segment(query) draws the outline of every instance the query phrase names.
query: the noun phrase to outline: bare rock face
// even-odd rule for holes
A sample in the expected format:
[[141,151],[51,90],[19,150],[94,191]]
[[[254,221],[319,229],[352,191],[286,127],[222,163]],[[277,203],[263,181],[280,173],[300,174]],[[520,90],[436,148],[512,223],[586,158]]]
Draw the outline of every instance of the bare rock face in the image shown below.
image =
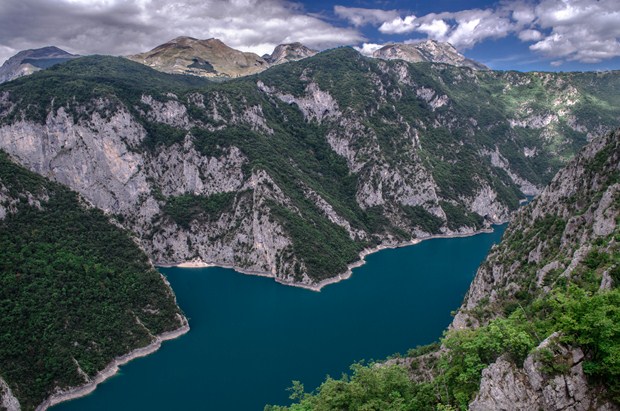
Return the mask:
[[473,60],[466,58],[455,49],[451,44],[438,42],[434,40],[427,40],[418,43],[404,44],[389,44],[377,50],[373,53],[373,57],[388,60],[397,59],[415,63],[416,62],[427,62],[451,64],[451,65],[467,67],[477,70],[489,70],[486,66]]
[[0,378],[0,406],[3,410],[12,411],[21,411],[21,406],[17,398],[13,394],[10,388],[2,378]]
[[[584,355],[581,349],[562,345],[558,340],[559,334],[555,333],[542,342],[535,351],[526,358],[522,368],[518,368],[511,362],[502,357],[483,371],[479,393],[470,405],[470,411],[513,410],[537,410],[552,411],[561,410],[582,411],[595,410],[606,411],[619,410],[617,406],[603,399],[601,391],[590,386],[583,371],[582,362]],[[547,369],[538,357],[538,353],[542,350],[548,349],[553,344],[555,355],[563,357],[569,371],[562,373],[555,373]]]

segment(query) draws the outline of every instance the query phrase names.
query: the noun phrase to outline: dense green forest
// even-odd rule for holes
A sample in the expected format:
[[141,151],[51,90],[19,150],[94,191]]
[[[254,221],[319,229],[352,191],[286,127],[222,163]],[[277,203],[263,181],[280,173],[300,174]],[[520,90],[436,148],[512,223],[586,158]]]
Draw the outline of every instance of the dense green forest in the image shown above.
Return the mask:
[[0,205],[9,212],[0,222],[0,375],[9,385],[24,410],[32,410],[58,387],[65,388],[85,383],[83,372],[91,378],[115,357],[149,344],[157,334],[180,327],[179,312],[172,292],[127,232],[112,224],[102,212],[89,206],[75,192],[15,165],[4,152],[0,152]]

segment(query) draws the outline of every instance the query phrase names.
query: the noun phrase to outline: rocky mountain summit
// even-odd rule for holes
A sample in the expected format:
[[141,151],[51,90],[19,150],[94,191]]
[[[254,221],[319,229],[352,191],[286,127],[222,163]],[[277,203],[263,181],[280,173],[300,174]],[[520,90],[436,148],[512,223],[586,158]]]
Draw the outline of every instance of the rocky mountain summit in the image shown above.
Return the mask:
[[218,39],[199,40],[191,37],[178,37],[147,52],[130,56],[129,59],[167,73],[176,74],[188,74],[206,77],[218,77],[233,78],[257,73],[269,67],[269,63],[259,56],[253,53],[244,52],[231,48]]
[[272,65],[276,65],[288,62],[301,60],[315,55],[319,52],[309,48],[298,42],[294,42],[296,43],[280,44],[275,48],[271,55],[266,56],[266,60]]
[[388,44],[373,53],[373,57],[388,60],[398,59],[413,63],[424,62],[442,63],[471,68],[477,70],[488,70],[488,67],[478,62],[467,58],[460,53],[450,43],[444,43],[433,40],[428,40],[415,43],[406,43]]
[[0,83],[8,81],[31,74],[35,72],[72,59],[79,57],[53,46],[36,49],[25,50],[18,53],[4,62],[0,69]]

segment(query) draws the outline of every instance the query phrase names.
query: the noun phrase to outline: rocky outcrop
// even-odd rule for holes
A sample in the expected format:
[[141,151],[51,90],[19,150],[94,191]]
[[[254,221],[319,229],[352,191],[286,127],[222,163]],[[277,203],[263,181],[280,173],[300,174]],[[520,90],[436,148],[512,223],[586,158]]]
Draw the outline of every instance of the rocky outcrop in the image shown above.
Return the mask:
[[72,59],[79,57],[53,46],[43,47],[44,48],[25,50],[20,52],[5,61],[0,68],[0,83],[10,81],[31,74],[35,72]]
[[[513,247],[506,246],[494,248],[478,271],[461,307],[452,324],[454,328],[464,328],[480,320],[467,313],[473,312],[483,301],[493,307],[495,303],[504,302],[519,291],[536,292],[523,287],[528,286],[529,278],[525,278],[524,271],[534,272],[534,281],[540,288],[551,271],[556,272],[558,277],[570,278],[573,270],[586,256],[591,247],[587,245],[598,238],[603,238],[611,234],[617,225],[617,217],[620,213],[616,200],[620,194],[620,184],[613,182],[613,176],[620,172],[620,131],[616,131],[594,141],[585,148],[575,160],[557,174],[548,187],[528,206],[518,211],[504,237],[505,244],[518,241],[526,244],[520,248],[526,249],[527,261],[523,262]],[[562,230],[554,236],[548,231],[541,231],[543,221],[557,221],[557,227]],[[595,173],[592,171],[593,163],[606,168]],[[552,245],[559,238],[559,247]]]
[[20,411],[21,407],[18,400],[13,394],[10,388],[6,382],[0,377],[0,406],[3,410],[10,411]]
[[[614,263],[602,272],[596,271],[588,260],[593,255],[617,255],[618,220],[620,216],[620,129],[594,140],[581,151],[577,157],[561,170],[536,199],[516,213],[500,244],[494,247],[485,261],[480,267],[460,309],[454,319],[451,328],[458,330],[483,326],[496,317],[501,316],[509,305],[524,307],[523,295],[528,301],[548,294],[557,282],[582,284],[586,281],[594,282],[594,289],[604,292],[614,286],[610,272],[615,269]],[[618,405],[607,400],[605,388],[589,379],[584,372],[583,363],[592,359],[592,353],[585,353],[580,347],[568,345],[556,331],[545,339],[530,353],[522,364],[516,364],[508,355],[503,355],[483,371],[479,391],[469,408],[475,411],[500,410],[619,410]]]
[[451,64],[451,65],[467,67],[477,70],[489,70],[486,66],[473,60],[466,58],[455,49],[451,44],[447,43],[438,42],[434,40],[427,40],[416,43],[396,44],[388,44],[373,52],[373,57],[388,60],[397,59],[415,63],[418,62],[427,62]]
[[[518,367],[510,361],[502,357],[483,371],[479,392],[468,408],[472,411],[515,410],[535,410],[552,411],[561,410],[584,411],[596,410],[605,411],[619,410],[620,408],[604,399],[601,390],[590,386],[583,370],[582,363],[585,356],[581,349],[564,345],[559,342],[559,335],[555,333],[543,341],[532,354],[527,357],[522,367]],[[544,350],[549,350],[552,345],[554,355],[563,358],[567,371],[559,373],[549,369],[539,358],[539,353]]]

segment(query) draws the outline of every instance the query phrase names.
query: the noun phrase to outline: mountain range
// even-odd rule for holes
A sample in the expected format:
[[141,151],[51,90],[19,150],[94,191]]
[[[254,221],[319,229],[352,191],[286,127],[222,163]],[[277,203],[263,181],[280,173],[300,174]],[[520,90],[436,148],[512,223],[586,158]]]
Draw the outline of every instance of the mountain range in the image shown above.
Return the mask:
[[[199,40],[191,37],[182,36],[160,45],[150,51],[129,56],[127,58],[160,71],[172,74],[184,74],[219,79],[227,79],[256,74],[273,66],[314,56],[317,52],[298,42],[278,45],[270,55],[266,54],[261,57],[253,53],[239,51],[228,46],[218,39]],[[398,59],[410,62],[433,62],[468,67],[479,70],[487,70],[486,66],[465,57],[449,44],[430,40],[411,44],[389,44],[374,52],[373,57],[387,60]],[[55,47],[45,47],[40,49],[22,51],[8,60],[0,69],[0,83],[20,77],[69,59],[77,57]]]

